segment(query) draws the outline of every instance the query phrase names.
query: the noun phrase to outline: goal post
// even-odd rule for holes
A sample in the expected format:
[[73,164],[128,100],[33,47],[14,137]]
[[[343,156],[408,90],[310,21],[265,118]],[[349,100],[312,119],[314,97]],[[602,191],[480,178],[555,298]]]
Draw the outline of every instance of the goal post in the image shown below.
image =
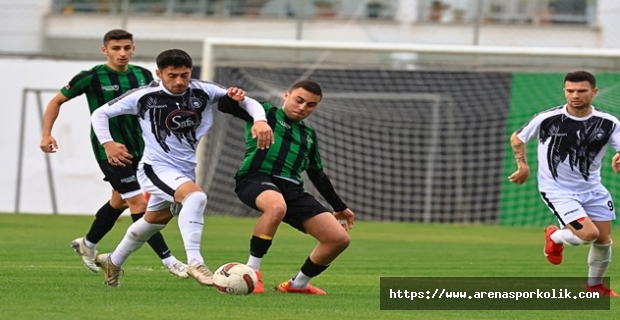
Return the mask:
[[[283,92],[298,79],[311,78],[322,84],[325,97],[316,112],[305,121],[317,130],[321,155],[327,172],[339,193],[360,219],[417,222],[455,222],[515,225],[543,225],[553,222],[553,217],[538,196],[535,173],[535,142],[528,144],[527,151],[533,171],[527,184],[519,186],[508,183],[506,177],[516,169],[508,141],[510,134],[536,113],[563,103],[562,80],[566,72],[581,69],[592,71],[596,75],[601,91],[594,102],[595,106],[612,113],[620,114],[620,108],[615,102],[620,95],[620,50],[557,48],[539,48],[332,42],[318,41],[254,40],[209,38],[204,41],[201,78],[228,86],[240,86],[253,98],[281,105]],[[252,217],[256,213],[242,204],[235,195],[233,177],[244,155],[243,122],[215,111],[214,126],[202,142],[199,151],[198,180],[210,198],[206,210],[211,213]],[[612,175],[606,157],[602,179],[615,198],[620,199],[613,191],[620,185]],[[306,189],[318,196],[312,184],[307,182]]]

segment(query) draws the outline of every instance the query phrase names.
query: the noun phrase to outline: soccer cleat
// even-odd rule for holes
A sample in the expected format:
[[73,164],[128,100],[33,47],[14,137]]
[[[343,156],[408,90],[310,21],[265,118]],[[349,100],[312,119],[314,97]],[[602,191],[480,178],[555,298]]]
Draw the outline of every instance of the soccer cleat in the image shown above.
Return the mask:
[[262,274],[260,273],[261,272],[257,270],[255,271],[257,278],[257,282],[255,287],[253,291],[251,292],[254,293],[260,294],[264,293],[264,285],[262,279]]
[[326,292],[320,289],[309,284],[305,288],[301,289],[299,288],[295,288],[291,286],[291,280],[288,280],[276,286],[275,290],[285,293],[296,293],[307,294],[322,295],[326,295]]
[[187,272],[188,276],[194,279],[202,285],[213,286],[213,274],[207,266],[203,262],[198,264],[192,265],[187,268]]
[[551,225],[544,228],[546,242],[544,249],[544,253],[548,261],[552,264],[557,265],[561,264],[563,257],[563,253],[564,245],[555,243],[551,238],[551,234],[559,230],[556,226]]
[[181,278],[188,278],[189,276],[187,270],[188,272],[188,266],[184,264],[180,261],[179,260],[175,260],[168,269],[170,273],[177,276]]
[[120,283],[119,278],[124,273],[123,269],[114,265],[110,260],[110,253],[105,253],[107,254],[102,254],[98,255],[96,259],[97,263],[101,268],[103,270],[105,279],[104,284],[110,287],[119,287]]
[[609,288],[605,287],[603,283],[594,286],[590,286],[586,284],[586,288],[585,291],[588,292],[598,292],[601,298],[602,297],[620,297],[618,294]]
[[84,265],[91,271],[98,274],[99,270],[95,262],[97,251],[86,246],[84,242],[84,238],[82,237],[73,240],[71,246],[74,250],[74,251],[80,255]]

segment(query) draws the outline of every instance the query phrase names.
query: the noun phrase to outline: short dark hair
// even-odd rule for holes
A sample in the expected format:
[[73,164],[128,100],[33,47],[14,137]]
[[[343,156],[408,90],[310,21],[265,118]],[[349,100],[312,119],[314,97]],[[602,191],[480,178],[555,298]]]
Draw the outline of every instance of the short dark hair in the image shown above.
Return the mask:
[[571,72],[567,73],[564,79],[564,83],[568,81],[569,82],[580,82],[585,81],[589,82],[592,87],[595,88],[596,86],[596,81],[595,77],[591,73],[584,71],[573,71],[575,72]]
[[120,29],[114,29],[109,31],[104,35],[103,40],[103,45],[105,46],[112,40],[126,40],[124,39],[131,40],[133,43],[133,35],[130,33],[124,30]]
[[298,88],[302,88],[309,92],[318,95],[322,100],[322,96],[323,96],[321,87],[317,82],[310,80],[305,79],[307,80],[301,80],[296,82],[290,87],[289,91],[291,92],[296,89]]
[[169,49],[160,53],[156,59],[156,63],[159,70],[164,69],[170,66],[175,67],[185,67],[192,68],[193,65],[191,56],[186,52],[182,50],[178,49]]

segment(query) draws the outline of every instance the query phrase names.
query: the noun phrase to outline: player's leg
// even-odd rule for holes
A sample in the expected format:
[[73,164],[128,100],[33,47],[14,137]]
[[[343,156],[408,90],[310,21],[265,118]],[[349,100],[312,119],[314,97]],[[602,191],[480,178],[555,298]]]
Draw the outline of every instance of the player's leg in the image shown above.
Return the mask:
[[588,282],[586,287],[586,291],[598,292],[602,295],[607,296],[619,296],[615,292],[604,285],[604,277],[612,258],[612,240],[611,236],[612,220],[615,220],[615,210],[611,196],[606,189],[601,189],[584,196],[588,198],[584,200],[584,207],[598,230],[599,234],[596,240],[591,245],[588,256],[588,264],[589,268],[588,275]]
[[279,225],[286,214],[287,206],[283,197],[279,189],[272,181],[270,176],[263,174],[259,174],[239,180],[235,190],[239,198],[243,203],[256,210],[263,212],[255,224],[252,236],[250,240],[250,253],[246,264],[253,269],[256,273],[259,282],[252,293],[264,293],[264,288],[260,268],[264,255],[268,252]]
[[599,237],[591,246],[588,255],[588,279],[586,287],[586,291],[597,292],[604,296],[619,297],[617,293],[605,286],[604,281],[604,277],[609,267],[612,255],[612,244],[613,242],[610,236],[612,225],[611,221],[595,221],[594,223],[599,230]]
[[[183,204],[178,216],[178,224],[183,240],[188,262],[188,275],[196,280],[200,284],[209,286],[213,285],[213,274],[206,264],[201,253],[201,242],[204,225],[204,213],[207,202],[207,196],[203,190],[193,182],[194,176],[181,179],[174,178],[176,182],[181,184],[178,186],[172,186],[171,191],[173,191],[175,202]],[[176,177],[180,176],[177,173]]]
[[[97,212],[89,230],[86,236],[74,239],[71,245],[74,250],[80,255],[83,263],[87,268],[93,272],[98,272],[99,268],[96,264],[95,259],[97,254],[96,245],[113,227],[121,214],[127,207],[126,203],[122,200],[117,192],[113,191],[110,200],[105,203]],[[105,176],[104,181],[109,181],[106,174],[109,164],[105,161],[100,161],[99,164],[101,169]]]
[[306,192],[300,187],[284,188],[284,193],[288,206],[288,211],[283,221],[299,230],[316,238],[319,242],[301,267],[299,272],[291,279],[280,284],[277,289],[282,292],[313,294],[324,295],[324,291],[309,284],[310,280],[325,271],[329,266],[350,244],[350,238],[345,229],[341,226],[333,215],[314,197]]
[[[169,271],[169,272],[182,278],[187,278],[186,272],[184,271],[186,267],[172,254],[161,232],[157,232],[146,241],[152,249],[158,256]],[[135,195],[131,198],[127,199],[127,201],[130,205],[131,217],[134,223],[145,216],[146,206],[146,200],[143,193]]]
[[117,287],[121,285],[119,279],[122,270],[122,266],[132,253],[141,248],[147,240],[157,233],[161,231],[173,217],[168,208],[170,203],[164,199],[156,198],[154,195],[151,199],[153,203],[152,207],[160,207],[157,209],[147,211],[143,219],[138,220],[129,226],[124,237],[112,253],[98,255],[97,260],[104,272],[105,281],[107,286]]
[[[135,156],[132,160],[132,166],[120,167],[110,166],[109,171],[109,178],[111,183],[115,189],[127,203],[130,211],[132,220],[135,222],[144,216],[147,206],[147,202],[136,175],[137,168],[140,158]],[[158,256],[169,271],[170,273],[186,279],[188,275],[184,272],[184,268],[179,269],[178,265],[185,266],[173,256],[162,234],[158,232],[146,241],[149,245]]]
[[558,219],[561,229],[552,225],[545,228],[545,242],[544,254],[549,262],[556,265],[562,263],[564,244],[573,246],[591,243],[598,237],[598,230],[587,215],[581,201],[578,197],[570,195],[558,195],[541,192],[541,197],[545,203]]
[[143,189],[151,195],[149,201],[146,214],[143,219],[139,219],[129,227],[123,239],[112,253],[99,255],[97,258],[105,274],[106,284],[109,286],[120,286],[119,277],[122,271],[121,267],[130,255],[143,246],[145,242],[155,234],[161,231],[173,217],[169,209],[170,205],[174,200],[173,194],[174,190],[170,191],[165,182],[174,181],[174,177],[179,176],[176,172],[166,175],[163,181],[154,173],[151,166],[143,165],[147,167],[146,172],[142,165],[137,172],[138,179]]

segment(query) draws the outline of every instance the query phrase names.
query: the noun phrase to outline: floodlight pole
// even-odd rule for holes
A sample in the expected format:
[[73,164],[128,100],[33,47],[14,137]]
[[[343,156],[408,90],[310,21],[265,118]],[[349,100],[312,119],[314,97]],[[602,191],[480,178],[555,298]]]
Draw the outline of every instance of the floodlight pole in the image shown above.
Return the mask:
[[476,13],[474,21],[473,36],[473,45],[475,46],[479,45],[480,30],[482,17],[482,1],[484,0],[477,0],[476,7]]
[[129,0],[122,0],[121,7],[122,12],[121,29],[126,30],[127,30],[128,21],[129,15]]
[[297,1],[298,5],[297,8],[297,12],[296,17],[297,15],[296,24],[296,40],[301,40],[302,38],[303,21],[305,16],[305,0],[301,0]]

